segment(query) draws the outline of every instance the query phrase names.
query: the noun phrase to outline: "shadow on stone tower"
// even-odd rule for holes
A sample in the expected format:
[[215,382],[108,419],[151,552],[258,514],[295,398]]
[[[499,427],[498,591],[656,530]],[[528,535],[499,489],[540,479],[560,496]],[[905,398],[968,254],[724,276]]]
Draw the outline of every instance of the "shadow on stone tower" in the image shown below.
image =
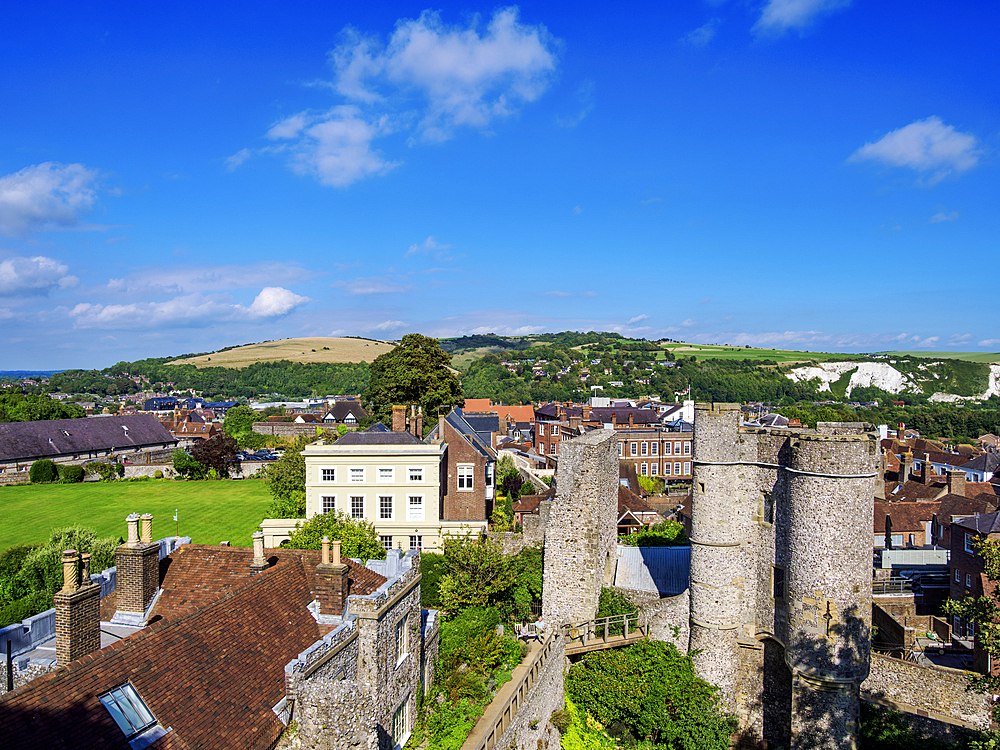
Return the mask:
[[819,423],[816,430],[754,429],[739,427],[740,407],[735,404],[697,404],[696,409],[692,521],[690,645],[699,675],[722,688],[724,705],[737,713],[744,731],[741,745],[801,748],[855,748],[861,685],[869,671],[871,599],[871,529],[878,437],[861,423]]

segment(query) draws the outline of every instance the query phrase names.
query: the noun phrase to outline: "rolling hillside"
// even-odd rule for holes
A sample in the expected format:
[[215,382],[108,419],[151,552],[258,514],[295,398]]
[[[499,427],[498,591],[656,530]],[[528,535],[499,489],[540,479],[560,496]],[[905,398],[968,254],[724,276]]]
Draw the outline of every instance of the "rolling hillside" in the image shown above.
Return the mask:
[[301,363],[349,363],[370,362],[380,355],[393,349],[396,344],[378,340],[342,337],[314,337],[285,339],[242,346],[188,358],[174,360],[166,363],[171,365],[190,364],[200,368],[212,367],[243,368],[258,362],[272,362],[284,360]]

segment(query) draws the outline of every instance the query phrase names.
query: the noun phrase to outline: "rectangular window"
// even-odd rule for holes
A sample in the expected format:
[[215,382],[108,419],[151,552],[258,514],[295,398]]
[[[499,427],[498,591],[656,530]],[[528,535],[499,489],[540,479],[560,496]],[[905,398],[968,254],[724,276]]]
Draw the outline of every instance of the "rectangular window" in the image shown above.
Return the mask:
[[970,573],[966,573],[965,580],[965,585],[967,588],[971,588],[972,584],[972,577]]
[[458,477],[458,490],[473,490],[473,479],[474,465],[458,465],[457,469]]
[[365,496],[351,496],[351,517],[357,519],[364,518],[364,512]]
[[325,514],[332,512],[336,509],[336,496],[321,496],[322,512]]
[[394,479],[394,471],[393,467],[378,467],[378,472],[377,479],[379,483],[393,483]]
[[646,463],[642,463],[641,465],[640,463],[640,475],[643,476],[647,476],[648,474],[648,466]]
[[392,716],[391,728],[392,740],[395,747],[399,746],[405,741],[407,733],[407,700],[405,699],[395,711]]
[[636,456],[637,454],[638,446],[636,442],[631,442],[630,445],[630,455],[632,456]]
[[389,551],[393,549],[393,537],[390,535],[380,535],[379,538],[380,542],[385,550]]
[[620,442],[619,443],[619,455],[620,457],[624,457],[624,443]]
[[975,553],[975,548],[974,544],[975,536],[972,534],[966,534],[965,536],[964,545],[965,551],[969,553]]
[[651,455],[653,456],[657,456],[658,454],[659,443],[658,442],[655,442],[651,443]]
[[379,517],[383,520],[391,520],[393,517],[394,496],[390,495],[379,495]]
[[666,476],[670,476],[671,474],[671,464],[667,463],[663,464],[664,475]]
[[545,455],[545,444],[543,443],[539,443],[539,455]]
[[557,425],[552,425],[551,428],[550,435],[555,436],[559,435],[559,426]]
[[670,442],[664,442],[664,450],[663,452],[665,456],[672,454],[672,448],[673,444]]
[[955,577],[955,582],[960,583],[961,583],[961,572],[960,570],[956,568],[954,573]]
[[540,423],[537,425],[538,431],[538,436],[540,436],[541,437],[545,435],[545,428],[544,424]]
[[103,695],[99,699],[128,740],[156,724],[155,719],[130,682]]
[[681,473],[681,465],[679,462],[675,462],[674,465],[674,474],[676,475],[680,475]]
[[640,453],[643,457],[648,455],[648,443],[646,442],[642,442],[641,445],[640,449]]
[[423,467],[408,467],[408,482],[413,483],[422,483],[424,480],[424,471]]
[[557,455],[558,451],[559,443],[552,443],[551,448],[551,454],[553,455]]
[[773,598],[777,601],[783,601],[785,597],[785,572],[784,568],[777,566],[773,566]]
[[321,482],[336,482],[336,468],[321,468]]
[[422,550],[422,535],[410,535],[409,540],[410,550]]
[[685,462],[684,465],[684,474],[686,475],[690,475],[691,473],[691,463],[689,462]]
[[424,516],[423,500],[424,501],[423,495],[410,495],[408,498],[408,508],[407,519],[422,521]]
[[394,640],[396,664],[398,666],[408,654],[408,638],[407,617],[404,616],[396,625],[394,629]]
[[365,471],[364,467],[353,467],[349,469],[350,481],[352,483],[364,483],[365,479]]
[[650,467],[650,472],[652,476],[657,476],[659,473],[659,466],[657,463],[653,463]]
[[684,455],[690,455],[691,453],[691,442],[689,441],[685,441],[684,444]]

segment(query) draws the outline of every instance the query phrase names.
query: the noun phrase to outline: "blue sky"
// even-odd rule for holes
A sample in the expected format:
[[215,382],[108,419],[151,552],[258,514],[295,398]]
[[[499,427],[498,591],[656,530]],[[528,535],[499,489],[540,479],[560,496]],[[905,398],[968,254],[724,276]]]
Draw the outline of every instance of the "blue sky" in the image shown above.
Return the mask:
[[993,3],[874,2],[870,0],[679,0],[670,3],[465,5],[323,3],[228,4],[23,4],[6,9],[0,35],[0,369],[86,367],[291,336],[349,334],[393,339],[413,330],[434,336],[600,329],[644,337],[824,350],[936,349],[1000,351],[995,285],[1000,221],[997,161],[1000,9]]

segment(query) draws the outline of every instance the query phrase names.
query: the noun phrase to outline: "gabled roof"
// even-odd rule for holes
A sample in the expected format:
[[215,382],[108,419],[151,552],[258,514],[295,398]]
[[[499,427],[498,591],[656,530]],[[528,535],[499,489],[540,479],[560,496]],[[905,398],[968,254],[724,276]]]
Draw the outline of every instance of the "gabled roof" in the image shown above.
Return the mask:
[[641,496],[632,491],[628,488],[619,484],[618,491],[618,510],[619,518],[626,512],[642,514],[654,514],[657,512],[643,500]]
[[492,433],[499,432],[500,419],[496,414],[482,413],[471,413],[467,410],[463,410],[463,414],[466,420],[474,430],[482,436],[483,433]]
[[[483,439],[466,419],[460,408],[456,407],[444,418],[446,422],[456,431],[478,452],[489,460],[496,460],[496,452]],[[441,424],[436,424],[425,440],[445,439],[439,433]]]
[[337,422],[343,422],[348,415],[353,415],[356,420],[360,422],[369,416],[368,412],[358,401],[336,401],[327,413],[333,415]]
[[1000,467],[1000,454],[992,453],[984,453],[969,461],[961,465],[959,468],[970,471],[985,472],[983,473],[996,472]]
[[162,426],[155,416],[147,414],[25,422],[0,423],[0,461],[24,460],[66,455],[176,443],[176,439]]
[[957,526],[983,534],[1000,533],[1000,512],[991,512],[956,521],[953,525]]
[[629,407],[613,407],[611,408],[592,408],[590,417],[590,421],[598,421],[607,424],[612,422],[612,416],[617,424],[628,424],[631,416],[633,424],[658,424],[660,420],[659,416],[654,410]]

